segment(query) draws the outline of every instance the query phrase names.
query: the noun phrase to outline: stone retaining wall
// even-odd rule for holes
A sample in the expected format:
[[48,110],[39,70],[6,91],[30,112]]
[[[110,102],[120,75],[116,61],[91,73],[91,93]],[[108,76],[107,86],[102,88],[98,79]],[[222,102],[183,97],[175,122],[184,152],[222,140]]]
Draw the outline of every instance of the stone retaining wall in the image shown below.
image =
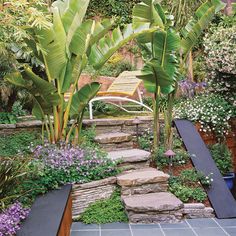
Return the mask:
[[[153,117],[146,116],[144,117],[140,116],[139,119],[140,124],[136,125],[134,120],[136,119],[132,118],[112,119],[95,119],[91,120],[87,119],[84,119],[83,124],[84,128],[90,128],[95,125],[96,127],[96,133],[99,134],[111,132],[122,132],[134,135],[134,137],[137,133],[137,129],[138,127],[138,132],[139,134],[143,132],[148,128],[151,128],[152,118]],[[20,122],[16,124],[0,124],[0,135],[5,135],[12,134],[16,133],[20,131],[29,131],[36,130],[40,131],[41,129],[41,125],[42,125],[41,121],[35,120],[31,120],[33,121],[28,121]]]
[[213,208],[209,207],[205,207],[205,205],[201,203],[191,203],[187,204],[184,204],[184,209],[183,213],[184,217],[188,219],[201,218],[211,218],[215,217]]
[[91,183],[79,184],[74,184],[72,190],[72,195],[73,203],[72,212],[73,218],[78,218],[81,214],[90,204],[95,202],[98,200],[105,199],[109,198],[112,194],[116,187],[116,177],[112,177],[101,180],[90,182]]

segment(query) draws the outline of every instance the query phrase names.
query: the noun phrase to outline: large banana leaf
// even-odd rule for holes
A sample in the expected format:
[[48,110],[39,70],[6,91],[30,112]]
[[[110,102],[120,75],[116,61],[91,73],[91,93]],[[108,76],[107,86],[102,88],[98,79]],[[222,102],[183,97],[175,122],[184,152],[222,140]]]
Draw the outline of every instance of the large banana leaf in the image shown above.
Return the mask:
[[[147,90],[152,93],[156,93],[157,86],[160,86],[162,93],[167,94],[173,91],[174,87],[173,87],[176,77],[178,69],[177,65],[178,65],[176,58],[176,54],[178,53],[180,45],[180,39],[178,35],[172,30],[168,29],[167,31],[159,30],[153,33],[152,36],[153,36],[151,48],[152,48],[152,59],[148,60],[142,71],[142,75],[138,78],[142,79]],[[150,47],[148,46],[143,48],[147,54],[150,53]]]
[[68,35],[72,35],[69,37],[73,36],[74,33],[77,28],[82,22],[87,10],[88,5],[90,1],[91,0],[58,0],[52,4],[54,8],[58,8],[60,13],[65,30]]
[[15,85],[24,88],[33,96],[35,104],[33,111],[33,112],[39,119],[43,119],[44,115],[42,114],[51,114],[53,106],[54,106],[58,105],[60,101],[60,97],[59,96],[56,92],[57,91],[55,87],[50,83],[42,79],[32,72],[32,71],[29,67],[25,67],[24,72],[20,73],[19,72],[15,72],[6,76],[5,77],[6,80]]
[[91,49],[91,52],[89,56],[89,60],[90,64],[92,64],[95,69],[100,69],[115,52],[124,45],[131,40],[142,34],[146,34],[155,31],[155,28],[149,29],[149,25],[143,25],[139,28],[134,30],[133,29],[131,24],[129,24],[124,28],[123,33],[122,33],[119,27],[113,30],[112,35],[108,34],[101,38],[98,43],[93,45]]
[[73,95],[71,107],[70,113],[70,117],[76,120],[79,115],[88,104],[90,100],[94,97],[95,97],[101,86],[100,84],[96,82],[92,82],[91,84],[88,84],[83,87],[77,92]]
[[214,17],[215,13],[216,13],[222,9],[225,5],[221,0],[208,0],[208,1],[201,5],[198,10],[197,10],[193,19],[186,26],[182,31],[182,35],[183,37],[181,41],[181,46],[183,54],[187,55],[191,50],[196,43],[203,30],[205,29]]
[[140,25],[147,24],[150,26],[148,27],[158,26],[162,28],[164,28],[166,21],[165,15],[163,10],[158,3],[155,3],[155,0],[144,0],[140,3],[135,5],[135,6],[133,9],[133,28],[136,29],[140,27]]
[[[43,49],[43,53],[42,51],[46,71],[47,73],[49,82],[53,80],[54,79],[59,79],[61,71],[66,67],[68,55],[67,57],[67,51],[66,43],[67,37],[60,17],[59,12],[57,8],[53,8],[53,25],[51,28],[47,29],[44,28],[36,30],[36,36],[38,41],[40,45]],[[63,85],[63,81],[59,81],[62,83]]]

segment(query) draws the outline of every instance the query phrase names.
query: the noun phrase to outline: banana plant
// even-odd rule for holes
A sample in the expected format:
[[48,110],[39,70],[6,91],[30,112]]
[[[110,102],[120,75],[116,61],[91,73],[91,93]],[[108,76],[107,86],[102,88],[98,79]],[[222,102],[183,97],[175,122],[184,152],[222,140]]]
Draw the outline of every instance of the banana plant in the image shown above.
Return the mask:
[[134,6],[133,15],[133,28],[137,27],[143,24],[147,24],[151,27],[155,26],[158,28],[153,32],[137,37],[138,43],[141,49],[145,64],[142,70],[142,75],[138,76],[144,81],[144,84],[148,92],[154,94],[154,140],[153,151],[155,152],[159,145],[159,137],[160,133],[159,122],[160,109],[159,102],[161,94],[168,97],[169,102],[168,109],[165,113],[166,115],[166,133],[168,137],[166,137],[166,145],[170,147],[169,141],[170,142],[173,100],[177,89],[177,82],[179,79],[182,66],[185,63],[189,53],[199,38],[202,32],[208,25],[213,18],[216,12],[222,9],[225,5],[219,0],[209,0],[202,4],[197,10],[193,19],[189,21],[186,27],[179,32],[176,32],[172,26],[173,24],[169,21],[170,17],[165,13],[160,4],[153,0],[146,0]]
[[[44,79],[34,73],[28,66],[23,66],[21,71],[10,74],[6,76],[6,80],[16,85],[26,89],[32,94],[34,101],[33,114],[43,122],[42,129],[42,135],[46,129],[49,141],[53,143],[60,141],[64,141],[69,142],[73,132],[74,134],[74,144],[78,143],[84,111],[88,103],[96,94],[100,88],[100,84],[93,82],[78,90],[78,83],[81,74],[89,62],[96,69],[100,69],[113,54],[121,47],[129,41],[136,37],[153,31],[148,25],[142,24],[138,27],[133,28],[131,24],[126,26],[122,32],[119,27],[111,31],[113,24],[112,20],[104,20],[99,22],[84,19],[90,0],[58,0],[52,3],[51,9],[53,20],[44,27],[40,27],[34,26],[25,28],[30,35],[25,41],[37,58],[43,62],[46,75]],[[64,97],[65,93],[71,94],[66,102]],[[69,128],[70,122],[72,124]]]

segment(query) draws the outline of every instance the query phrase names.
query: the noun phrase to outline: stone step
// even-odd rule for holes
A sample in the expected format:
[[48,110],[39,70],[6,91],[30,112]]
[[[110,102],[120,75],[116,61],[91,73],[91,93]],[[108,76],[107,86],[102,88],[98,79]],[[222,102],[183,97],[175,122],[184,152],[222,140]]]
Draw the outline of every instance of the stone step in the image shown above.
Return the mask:
[[163,182],[167,182],[169,178],[169,175],[165,173],[154,168],[146,168],[138,170],[122,173],[124,174],[120,174],[117,178],[117,181],[118,185],[123,186],[129,187],[130,186],[139,186],[145,184],[150,184]]
[[132,135],[130,134],[119,132],[115,132],[113,133],[105,133],[98,135],[95,137],[95,141],[100,144],[110,144],[117,143],[128,142],[132,140]]
[[131,148],[132,149],[126,149],[122,150],[120,149],[116,151],[114,151],[108,152],[108,158],[113,159],[111,160],[119,161],[118,167],[121,167],[126,169],[127,170],[141,169],[149,166],[149,161],[151,154],[152,153],[143,150]]
[[140,169],[133,171],[125,172],[125,173],[118,176],[117,178],[117,182],[121,187],[121,194],[125,196],[127,195],[144,194],[162,192],[166,192],[168,188],[168,183],[169,175],[168,175],[161,171],[159,171],[153,168],[142,168],[144,169]]
[[183,215],[183,209],[184,205],[179,199],[172,194],[168,192],[161,192],[157,193],[142,194],[130,196],[124,196],[122,197],[129,219],[130,223],[159,223],[164,222],[166,223],[177,222],[181,220]]
[[124,150],[121,150],[108,152],[108,158],[109,158],[116,161],[116,160],[120,160],[122,164],[123,163],[128,163],[148,161],[151,155],[151,153],[143,150],[137,149],[128,149]]

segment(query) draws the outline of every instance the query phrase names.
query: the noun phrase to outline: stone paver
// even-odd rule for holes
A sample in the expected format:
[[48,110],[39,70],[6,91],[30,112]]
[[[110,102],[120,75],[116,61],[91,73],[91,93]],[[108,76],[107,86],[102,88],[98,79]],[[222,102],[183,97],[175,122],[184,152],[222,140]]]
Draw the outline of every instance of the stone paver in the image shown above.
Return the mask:
[[[180,223],[174,224],[138,224],[118,223],[114,223],[102,225],[86,225],[79,223],[73,223],[71,230],[71,236],[236,236],[236,228],[235,223],[236,219],[230,219],[220,220],[213,218],[211,219],[197,219],[185,220]],[[226,226],[222,228],[219,223]]]
[[145,161],[149,160],[151,153],[143,150],[137,149],[130,149],[126,150],[122,150],[114,151],[108,153],[108,158],[112,159],[113,160],[121,160],[121,162],[129,163],[136,162]]
[[123,174],[117,177],[117,181],[118,185],[123,186],[138,186],[144,184],[156,183],[163,182],[167,182],[170,176],[161,171],[159,171],[153,168],[145,168],[143,169],[134,171]]
[[126,208],[126,210],[131,210],[137,212],[147,212],[145,213],[151,212],[172,211],[177,210],[183,207],[183,203],[176,197],[172,194],[168,192],[162,192],[158,193],[154,193],[135,195],[131,196],[123,197],[124,204]]
[[115,133],[106,133],[98,135],[95,137],[95,141],[99,143],[100,144],[104,144],[117,143],[128,142],[132,139],[132,135],[125,133],[117,132]]

